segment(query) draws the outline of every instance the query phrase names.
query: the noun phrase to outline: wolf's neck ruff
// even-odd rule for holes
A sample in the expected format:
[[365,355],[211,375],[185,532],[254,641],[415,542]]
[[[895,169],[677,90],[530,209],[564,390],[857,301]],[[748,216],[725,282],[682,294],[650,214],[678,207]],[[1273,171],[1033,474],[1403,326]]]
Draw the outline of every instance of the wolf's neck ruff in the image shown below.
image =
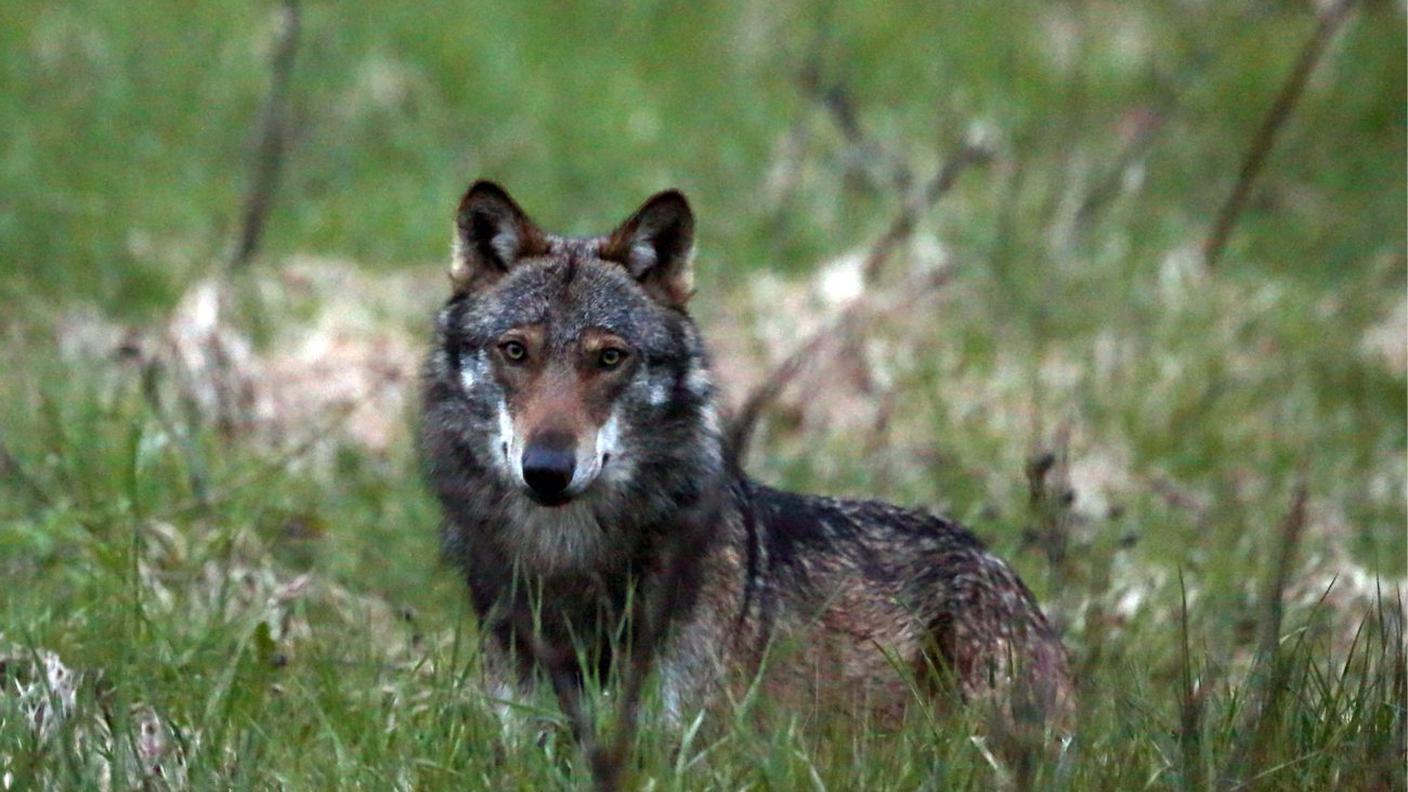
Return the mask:
[[[454,294],[437,318],[435,345],[427,359],[421,437],[429,477],[443,507],[445,555],[461,569],[484,627],[488,670],[505,686],[527,689],[544,657],[588,657],[605,669],[635,601],[667,602],[660,629],[637,635],[657,664],[674,717],[715,700],[721,685],[759,683],[765,695],[789,707],[865,706],[889,718],[913,702],[914,676],[932,677],[942,668],[965,697],[1005,697],[1013,685],[1036,690],[1048,708],[1062,708],[1070,683],[1063,649],[1021,580],[964,528],[943,519],[878,503],[850,502],[780,492],[749,481],[726,460],[713,387],[700,335],[684,308],[692,291],[693,215],[679,192],[660,193],[605,237],[565,238],[546,234],[495,184],[473,184],[459,206],[451,278]],[[768,646],[767,672],[754,679]]]
[[623,549],[615,543],[604,528],[590,501],[582,500],[554,508],[540,506],[520,497],[508,497],[502,518],[505,523],[504,542],[513,562],[538,575],[549,576],[612,564],[613,557],[619,557]]

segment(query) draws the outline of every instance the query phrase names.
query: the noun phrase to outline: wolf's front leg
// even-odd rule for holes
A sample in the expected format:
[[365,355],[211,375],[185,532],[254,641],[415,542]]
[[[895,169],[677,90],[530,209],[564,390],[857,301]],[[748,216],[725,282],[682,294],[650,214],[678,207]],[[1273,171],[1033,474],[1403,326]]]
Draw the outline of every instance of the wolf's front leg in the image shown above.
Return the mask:
[[499,721],[504,741],[511,744],[542,743],[555,728],[560,718],[554,697],[546,685],[539,684],[533,674],[525,674],[519,661],[496,640],[489,638],[482,642],[480,660],[479,691]]
[[737,613],[727,609],[727,603],[740,598],[735,593],[737,587],[727,585],[732,582],[726,575],[716,575],[701,596],[696,608],[683,620],[673,625],[655,658],[655,670],[658,677],[662,714],[667,724],[676,731],[686,728],[700,712],[720,704],[725,695],[725,686],[751,666],[751,656],[745,657],[740,648],[752,636],[751,625],[741,625]]
[[686,641],[672,642],[669,650],[661,654],[657,664],[662,718],[671,730],[677,731],[687,726],[692,719],[717,696],[721,679],[721,662],[716,653]]

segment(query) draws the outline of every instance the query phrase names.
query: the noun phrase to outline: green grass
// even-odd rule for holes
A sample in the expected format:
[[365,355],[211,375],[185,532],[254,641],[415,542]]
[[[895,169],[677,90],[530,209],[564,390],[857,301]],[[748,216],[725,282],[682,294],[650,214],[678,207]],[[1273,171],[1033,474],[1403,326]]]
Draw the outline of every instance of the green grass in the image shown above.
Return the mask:
[[[600,231],[663,186],[685,189],[700,220],[698,315],[707,337],[732,340],[721,364],[743,369],[796,342],[800,324],[765,295],[798,300],[821,262],[869,244],[897,210],[885,163],[903,162],[922,180],[978,125],[998,141],[994,162],[963,175],[875,289],[892,289],[935,243],[953,256],[955,279],[919,311],[875,321],[857,351],[894,408],[886,422],[845,414],[846,358],[827,361],[817,407],[792,396],[769,416],[750,467],[771,484],[935,506],[964,520],[1017,566],[1062,628],[1080,674],[1081,720],[1064,754],[1031,751],[971,713],[915,718],[899,733],[795,723],[760,701],[681,735],[648,706],[633,778],[654,788],[1139,788],[1404,789],[1407,384],[1402,366],[1371,340],[1404,341],[1406,54],[1400,5],[1366,2],[1331,48],[1277,144],[1217,271],[1189,265],[1313,19],[1301,4],[1241,1],[1198,5],[1156,3],[628,4],[529,10],[521,4],[400,3],[374,11],[310,2],[293,83],[294,137],[260,261],[232,284],[231,327],[255,339],[253,355],[277,358],[304,327],[366,305],[374,331],[422,342],[457,195],[474,176],[496,177],[549,229]],[[0,459],[0,771],[17,788],[123,788],[139,778],[142,712],[157,712],[192,788],[555,788],[585,784],[580,758],[559,729],[537,744],[533,726],[504,729],[477,681],[474,629],[461,584],[436,561],[436,510],[420,481],[404,406],[387,444],[368,449],[332,414],[273,431],[228,431],[178,398],[170,367],[156,375],[166,407],[156,410],[133,359],[91,353],[130,328],[148,349],[188,288],[217,269],[235,228],[274,29],[273,5],[12,1],[0,17],[0,439],[16,463]],[[1274,653],[1260,641],[1285,518],[1300,480],[1310,493]],[[866,166],[797,78],[811,63],[825,85],[843,85],[879,155]],[[45,697],[31,666],[49,651],[81,675],[72,714],[36,732],[29,707]],[[1063,452],[1076,500],[1071,509],[1031,501],[1023,471],[1032,454]],[[1125,173],[1115,170],[1135,113],[1166,113],[1167,122]],[[281,281],[312,255],[356,276],[346,283]],[[1113,174],[1114,191],[1079,223],[1075,209]],[[1055,524],[1068,552],[1052,562],[1038,534]]]

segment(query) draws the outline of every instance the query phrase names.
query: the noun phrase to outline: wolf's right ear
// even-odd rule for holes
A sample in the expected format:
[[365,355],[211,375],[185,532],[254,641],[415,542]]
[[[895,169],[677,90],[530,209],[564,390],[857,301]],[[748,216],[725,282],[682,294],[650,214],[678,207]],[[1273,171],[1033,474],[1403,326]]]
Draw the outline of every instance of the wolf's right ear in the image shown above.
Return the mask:
[[548,247],[544,235],[502,188],[491,181],[481,180],[475,182],[466,192],[460,202],[456,218],[450,277],[455,294],[462,294],[491,284],[503,275],[520,259],[545,253]]

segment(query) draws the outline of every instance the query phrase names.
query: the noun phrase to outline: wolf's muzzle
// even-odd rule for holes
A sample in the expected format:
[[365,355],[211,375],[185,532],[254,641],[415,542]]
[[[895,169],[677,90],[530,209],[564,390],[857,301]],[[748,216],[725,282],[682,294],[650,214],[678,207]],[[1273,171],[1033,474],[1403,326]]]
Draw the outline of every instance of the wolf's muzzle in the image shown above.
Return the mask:
[[529,489],[530,496],[541,505],[556,506],[565,503],[569,498],[567,491],[572,481],[575,470],[575,453],[572,446],[560,447],[544,444],[529,445],[522,458],[522,476]]

